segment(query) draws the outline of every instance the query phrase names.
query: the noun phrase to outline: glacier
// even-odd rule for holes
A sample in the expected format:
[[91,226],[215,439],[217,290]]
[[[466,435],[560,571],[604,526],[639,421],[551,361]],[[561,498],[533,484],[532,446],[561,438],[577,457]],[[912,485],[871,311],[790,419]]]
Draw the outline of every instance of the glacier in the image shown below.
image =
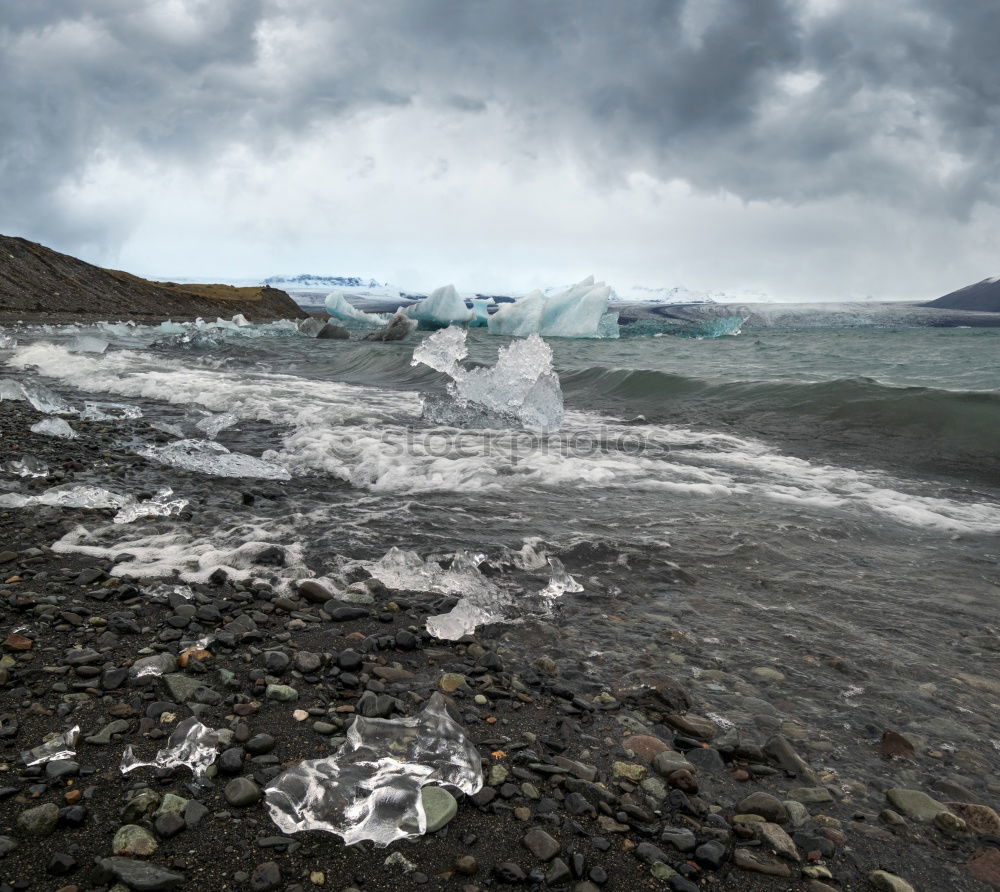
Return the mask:
[[452,379],[444,396],[428,395],[424,398],[423,417],[433,423],[461,427],[521,427],[545,432],[558,430],[563,418],[563,399],[559,379],[553,368],[551,348],[536,334],[499,349],[497,362],[493,367],[466,369],[459,364],[467,355],[466,329],[449,327],[429,336],[414,351],[411,365],[424,364],[446,374]]
[[475,314],[467,308],[464,298],[462,299],[452,284],[434,290],[429,296],[405,309],[405,313],[412,319],[416,320],[420,329],[427,330],[443,329],[456,324],[467,324],[475,320]]
[[617,315],[608,308],[612,288],[603,283],[595,283],[592,275],[566,290],[552,295],[536,290],[515,302],[502,305],[498,311],[488,318],[489,333],[521,337],[537,334],[547,337],[586,338],[618,338]]

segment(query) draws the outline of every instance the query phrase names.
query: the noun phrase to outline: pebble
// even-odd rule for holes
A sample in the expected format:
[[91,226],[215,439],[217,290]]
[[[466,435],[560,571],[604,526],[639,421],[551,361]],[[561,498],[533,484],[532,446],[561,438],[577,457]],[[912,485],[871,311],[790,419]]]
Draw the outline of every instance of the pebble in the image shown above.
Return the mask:
[[879,892],[915,892],[914,887],[903,879],[884,870],[877,870],[869,873],[869,880],[874,889],[879,890]]
[[902,788],[892,788],[886,791],[886,797],[896,811],[905,816],[921,822],[932,822],[941,812],[947,812],[947,808],[941,803],[921,791]]
[[781,801],[772,795],[762,791],[757,791],[742,799],[736,807],[737,812],[762,816],[766,820],[778,824],[786,824],[789,819],[788,811]]
[[266,688],[265,695],[267,699],[282,702],[292,702],[298,700],[298,691],[291,686],[279,684],[268,684]]
[[148,856],[154,854],[158,847],[155,837],[147,830],[139,825],[127,824],[118,829],[112,841],[112,850],[115,855],[134,856]]
[[260,800],[261,796],[260,788],[250,779],[239,777],[230,781],[224,788],[224,797],[229,804],[235,807],[247,807],[254,804]]
[[271,892],[279,887],[283,881],[280,869],[277,863],[273,861],[269,861],[258,864],[250,876],[249,885],[251,892]]
[[561,846],[557,840],[541,828],[535,827],[528,831],[522,838],[522,844],[537,858],[542,861],[549,861],[560,852]]
[[46,803],[19,813],[16,824],[27,836],[44,837],[49,835],[54,831],[59,818],[59,808],[53,803]]
[[421,799],[426,818],[426,833],[432,833],[438,831],[451,821],[457,815],[458,805],[454,796],[444,788],[428,784],[421,789]]

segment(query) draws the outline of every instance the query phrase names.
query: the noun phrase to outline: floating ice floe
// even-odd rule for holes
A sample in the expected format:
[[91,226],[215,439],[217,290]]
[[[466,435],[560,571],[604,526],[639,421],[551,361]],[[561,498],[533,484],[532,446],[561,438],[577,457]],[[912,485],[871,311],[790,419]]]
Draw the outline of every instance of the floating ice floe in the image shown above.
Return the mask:
[[553,431],[559,429],[563,414],[563,400],[559,380],[553,368],[551,349],[537,334],[499,349],[497,363],[491,368],[465,369],[458,363],[467,356],[466,330],[451,326],[428,337],[414,351],[412,365],[425,364],[452,377],[446,397],[426,396],[424,403],[424,417],[433,423],[458,426],[522,426],[543,431]]
[[209,440],[183,439],[162,446],[150,445],[139,449],[137,454],[152,461],[194,472],[222,477],[288,480],[292,477],[288,470],[280,465],[244,454],[231,452],[219,443]]
[[560,294],[547,295],[537,290],[514,302],[503,304],[488,320],[489,333],[524,337],[534,333],[549,337],[586,338],[618,338],[617,314],[609,309],[610,287],[602,283],[595,283],[592,275]]
[[27,768],[51,761],[69,759],[76,754],[76,744],[80,729],[78,725],[63,733],[57,733],[38,746],[22,752],[20,757]]
[[31,426],[30,431],[34,433],[66,439],[75,439],[79,436],[76,431],[63,419],[59,418],[46,418]]
[[265,804],[271,818],[284,834],[317,829],[339,835],[348,846],[367,839],[383,847],[398,839],[422,835],[428,829],[421,791],[425,785],[452,786],[471,796],[482,788],[483,782],[480,754],[449,714],[442,694],[434,693],[417,716],[395,720],[356,717],[347,734],[347,741],[334,756],[303,762],[276,778],[265,789]]
[[142,767],[150,767],[158,769],[189,768],[198,780],[202,779],[216,759],[219,739],[217,732],[201,723],[194,716],[180,722],[168,738],[166,747],[159,750],[152,761],[143,761],[137,758],[131,745],[125,748],[120,769],[123,774]]
[[434,290],[429,296],[406,308],[405,314],[417,321],[419,328],[427,330],[443,329],[451,325],[467,324],[476,318],[474,312],[469,310],[464,300],[459,295],[452,284]]

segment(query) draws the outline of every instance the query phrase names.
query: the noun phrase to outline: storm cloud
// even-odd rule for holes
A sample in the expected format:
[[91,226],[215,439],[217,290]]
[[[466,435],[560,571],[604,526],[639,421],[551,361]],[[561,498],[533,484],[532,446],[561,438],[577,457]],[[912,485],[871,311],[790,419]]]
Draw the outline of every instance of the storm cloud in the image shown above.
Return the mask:
[[[329,268],[330,258],[282,247],[326,228],[337,262],[376,264],[395,272],[407,227],[425,224],[439,237],[436,249],[423,245],[429,266],[459,266],[459,258],[497,252],[496,270],[485,258],[458,271],[472,277],[478,270],[500,278],[505,255],[510,261],[544,266],[544,251],[510,257],[517,205],[503,193],[522,192],[527,217],[535,202],[567,202],[565,233],[542,206],[526,240],[550,237],[556,261],[536,275],[559,276],[574,260],[568,241],[591,247],[580,251],[579,263],[606,261],[608,231],[597,222],[613,213],[622,264],[655,253],[662,239],[674,246],[662,264],[644,261],[635,274],[670,280],[679,263],[687,274],[725,280],[691,283],[709,288],[739,281],[806,296],[888,288],[878,258],[895,258],[893,266],[924,263],[905,284],[992,272],[975,268],[995,249],[991,236],[1000,204],[1000,5],[986,1],[909,0],[878,5],[853,0],[635,0],[629,2],[421,0],[421,2],[319,3],[318,0],[37,0],[0,9],[0,228],[100,260],[177,265],[184,254],[166,249],[183,218],[182,208],[163,212],[173,194],[219,211],[218,270],[231,272],[244,263],[232,216],[253,217],[243,228],[258,257],[260,244],[276,244],[275,262],[312,263],[312,272],[379,273],[382,270]],[[857,245],[855,231],[889,232],[881,245]],[[846,276],[829,287],[853,249],[860,278]],[[445,214],[481,203],[460,226],[449,225]],[[271,224],[251,212],[257,206],[284,205]],[[419,209],[397,205],[391,198],[395,184]],[[202,270],[213,261],[200,229]],[[708,255],[683,267],[681,255]],[[934,243],[947,257],[925,255]],[[843,255],[829,241],[844,239]]]

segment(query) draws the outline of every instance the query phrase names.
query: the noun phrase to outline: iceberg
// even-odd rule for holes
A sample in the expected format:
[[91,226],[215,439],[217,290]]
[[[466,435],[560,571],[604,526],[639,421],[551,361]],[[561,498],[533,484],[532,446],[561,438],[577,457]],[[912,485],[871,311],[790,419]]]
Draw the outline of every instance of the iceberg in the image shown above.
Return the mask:
[[364,329],[377,328],[386,324],[389,320],[387,316],[381,314],[367,313],[358,309],[349,303],[345,295],[340,292],[332,292],[325,298],[325,308],[328,314],[349,329]]
[[412,319],[416,320],[420,329],[427,330],[443,329],[453,325],[467,324],[474,319],[474,313],[468,309],[464,300],[459,295],[453,285],[447,285],[435,290],[427,297],[405,309],[406,314]]
[[419,836],[428,830],[422,788],[429,785],[454,787],[471,796],[484,786],[480,754],[459,725],[449,714],[442,694],[435,692],[417,716],[395,720],[357,716],[347,732],[347,741],[333,757],[304,761],[277,777],[265,789],[265,806],[272,820],[284,834],[317,829],[339,835],[348,846],[368,839],[383,848],[398,839]]
[[31,426],[30,432],[66,439],[74,439],[79,436],[76,432],[64,419],[58,418],[46,418]]
[[471,299],[473,318],[471,322],[469,323],[470,327],[488,327],[489,315],[489,306],[494,305],[492,298],[484,299]]
[[602,283],[595,283],[592,275],[561,293],[549,295],[537,290],[512,303],[505,304],[494,314],[488,317],[488,329],[493,334],[524,337],[534,333],[547,337],[585,338],[618,338],[617,316],[609,311],[610,287]]
[[291,480],[290,472],[282,466],[240,453],[233,453],[217,442],[208,440],[181,439],[162,446],[149,445],[139,449],[137,454],[148,460],[194,472],[223,477]]
[[467,370],[458,363],[467,356],[466,330],[450,327],[432,335],[414,350],[412,365],[425,364],[448,375],[452,380],[444,397],[425,396],[423,416],[432,423],[464,427],[488,426],[519,427],[542,431],[553,431],[559,429],[563,414],[563,400],[559,380],[553,368],[551,348],[535,333],[520,341],[499,349],[497,363],[492,367]]

